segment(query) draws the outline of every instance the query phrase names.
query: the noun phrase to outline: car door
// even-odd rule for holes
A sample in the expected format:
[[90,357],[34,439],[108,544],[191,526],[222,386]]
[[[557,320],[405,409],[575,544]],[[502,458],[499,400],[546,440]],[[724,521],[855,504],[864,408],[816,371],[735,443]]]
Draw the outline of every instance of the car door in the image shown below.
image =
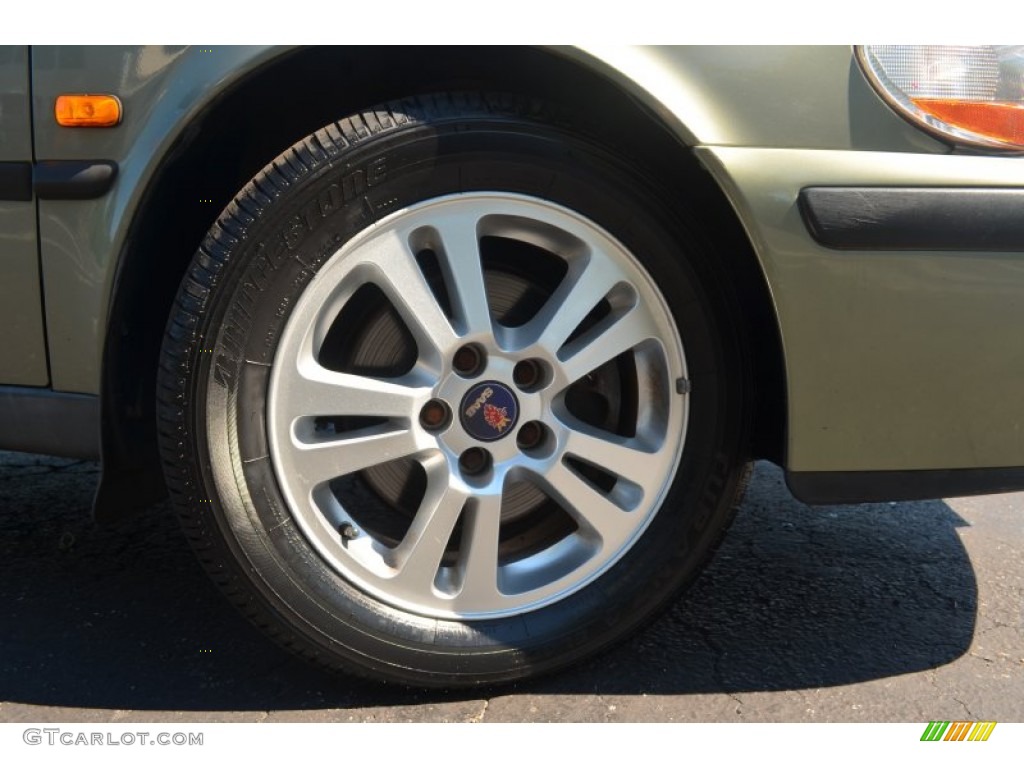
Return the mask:
[[36,209],[32,188],[32,144],[30,103],[29,46],[0,46],[0,351],[0,385],[44,386],[49,382],[43,322],[37,243]]

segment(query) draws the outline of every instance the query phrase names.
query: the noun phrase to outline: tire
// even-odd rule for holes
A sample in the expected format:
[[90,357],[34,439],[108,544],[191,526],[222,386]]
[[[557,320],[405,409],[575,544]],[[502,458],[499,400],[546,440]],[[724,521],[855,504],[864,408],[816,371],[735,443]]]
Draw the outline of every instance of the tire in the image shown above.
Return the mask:
[[158,388],[161,446],[168,486],[198,557],[231,601],[281,644],[329,668],[411,685],[452,687],[519,679],[565,666],[614,643],[654,616],[696,575],[727,526],[744,477],[747,401],[734,303],[698,228],[679,219],[663,192],[599,142],[567,128],[542,105],[503,95],[444,94],[396,102],[327,126],[288,149],[240,191],[206,236],[181,285],[165,335]]

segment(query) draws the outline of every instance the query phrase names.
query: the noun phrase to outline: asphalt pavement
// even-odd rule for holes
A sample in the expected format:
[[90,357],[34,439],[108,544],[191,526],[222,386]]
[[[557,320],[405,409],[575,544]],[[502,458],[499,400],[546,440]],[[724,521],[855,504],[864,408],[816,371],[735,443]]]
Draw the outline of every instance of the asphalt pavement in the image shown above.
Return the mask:
[[776,466],[760,463],[738,517],[709,569],[659,621],[629,642],[583,665],[544,680],[467,693],[425,693],[326,675],[274,646],[235,612],[200,570],[165,503],[115,525],[95,526],[89,513],[98,464],[0,452],[0,722],[293,721],[839,721],[1024,720],[1024,493],[915,503],[810,508],[792,499]]

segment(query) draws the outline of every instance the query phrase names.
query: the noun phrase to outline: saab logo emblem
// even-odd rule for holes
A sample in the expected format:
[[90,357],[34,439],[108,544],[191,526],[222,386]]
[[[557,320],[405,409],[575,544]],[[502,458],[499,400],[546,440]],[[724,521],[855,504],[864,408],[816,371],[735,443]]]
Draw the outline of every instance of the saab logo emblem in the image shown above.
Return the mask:
[[487,403],[484,407],[484,421],[498,432],[504,432],[510,422],[510,418],[508,417],[507,408],[500,408]]
[[475,439],[486,442],[501,438],[511,430],[518,418],[518,402],[511,389],[498,382],[491,381],[478,384],[467,392],[463,399],[460,410],[460,420],[465,430]]

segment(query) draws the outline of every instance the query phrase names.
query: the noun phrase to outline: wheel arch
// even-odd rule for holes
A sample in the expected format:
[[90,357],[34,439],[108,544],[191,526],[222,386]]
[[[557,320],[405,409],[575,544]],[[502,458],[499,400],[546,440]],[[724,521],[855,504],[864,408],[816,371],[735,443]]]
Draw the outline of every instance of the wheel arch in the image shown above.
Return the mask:
[[118,256],[111,289],[101,365],[101,446],[103,473],[95,504],[97,518],[113,517],[161,498],[164,492],[157,449],[155,379],[163,330],[178,284],[203,235],[236,192],[278,153],[323,125],[381,101],[440,90],[503,90],[559,103],[573,119],[571,127],[591,134],[624,153],[662,186],[674,202],[695,208],[738,291],[757,389],[752,454],[782,462],[785,448],[785,369],[777,320],[763,272],[741,224],[726,196],[687,148],[694,139],[681,119],[599,57],[576,50],[527,48],[497,49],[469,48],[307,48],[254,58],[247,71],[213,96],[182,125],[141,192]]

